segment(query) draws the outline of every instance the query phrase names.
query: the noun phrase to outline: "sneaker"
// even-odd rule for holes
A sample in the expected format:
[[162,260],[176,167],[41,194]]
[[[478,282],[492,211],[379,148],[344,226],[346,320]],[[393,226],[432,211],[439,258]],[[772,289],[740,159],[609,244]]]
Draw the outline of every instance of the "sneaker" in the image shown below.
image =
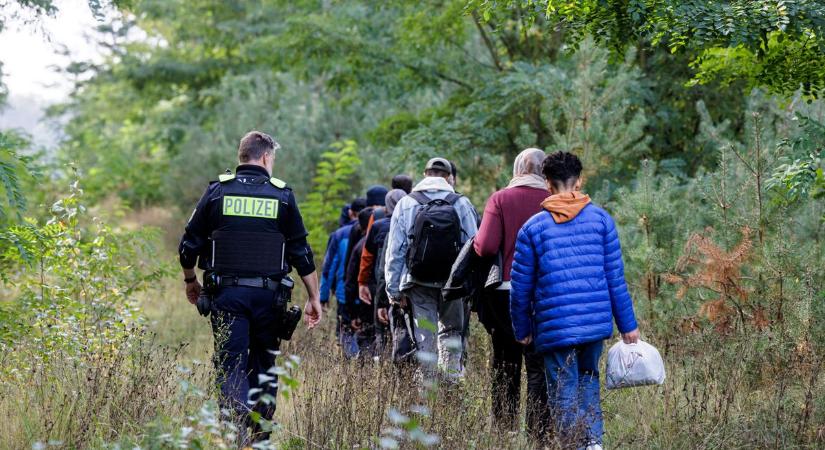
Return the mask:
[[595,443],[593,444],[589,444],[586,448],[585,450],[603,450],[603,448],[601,444]]

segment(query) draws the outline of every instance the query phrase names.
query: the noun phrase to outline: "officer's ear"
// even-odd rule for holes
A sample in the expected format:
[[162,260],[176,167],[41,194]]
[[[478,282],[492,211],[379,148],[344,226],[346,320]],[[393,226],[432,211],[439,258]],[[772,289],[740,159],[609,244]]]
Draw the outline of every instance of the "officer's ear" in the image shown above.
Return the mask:
[[262,161],[265,167],[271,172],[271,171],[274,166],[274,158],[275,154],[274,150],[269,152],[265,152],[263,156]]

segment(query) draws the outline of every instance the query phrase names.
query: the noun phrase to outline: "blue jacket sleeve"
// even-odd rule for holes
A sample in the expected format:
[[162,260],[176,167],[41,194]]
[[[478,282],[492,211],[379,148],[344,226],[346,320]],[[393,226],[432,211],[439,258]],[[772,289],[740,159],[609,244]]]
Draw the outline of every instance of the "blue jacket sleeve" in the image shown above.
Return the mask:
[[326,303],[329,301],[332,288],[329,274],[323,273],[321,277],[320,290],[320,303]]
[[334,247],[336,243],[335,237],[335,233],[334,231],[329,235],[328,239],[325,255],[322,267],[322,274],[325,278],[330,272],[330,268],[332,264],[332,260],[334,253],[336,249]]
[[610,295],[612,312],[615,321],[620,332],[624,333],[632,331],[637,328],[637,324],[630,295],[626,283],[622,258],[622,253],[618,234],[613,219],[606,215],[604,221],[604,235],[603,239],[604,251],[604,269]]
[[324,303],[328,302],[330,297],[330,291],[334,289],[333,282],[334,274],[330,270],[334,258],[334,254],[331,250],[335,241],[334,240],[334,232],[330,234],[328,241],[322,269],[320,292],[320,301]]
[[523,227],[518,233],[514,259],[511,272],[510,310],[515,338],[520,340],[532,335],[533,307],[538,267],[536,263],[536,253],[527,227]]

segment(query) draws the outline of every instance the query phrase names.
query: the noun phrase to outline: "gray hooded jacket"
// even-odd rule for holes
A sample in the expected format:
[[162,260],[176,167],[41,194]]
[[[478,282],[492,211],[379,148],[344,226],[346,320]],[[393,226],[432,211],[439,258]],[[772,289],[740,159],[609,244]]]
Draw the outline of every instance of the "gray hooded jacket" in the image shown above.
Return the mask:
[[[414,225],[416,215],[423,206],[410,196],[406,196],[399,201],[395,208],[391,221],[390,229],[385,247],[385,276],[387,283],[387,292],[390,298],[396,300],[400,298],[401,291],[408,289],[414,285],[420,285],[439,288],[443,287],[443,283],[432,283],[415,280],[410,274],[405,260],[411,232]],[[460,220],[462,232],[462,245],[477,234],[477,214],[469,199],[463,197],[454,205]],[[443,177],[425,177],[412,191],[420,191],[432,199],[444,199],[449,194],[455,192],[453,188]]]

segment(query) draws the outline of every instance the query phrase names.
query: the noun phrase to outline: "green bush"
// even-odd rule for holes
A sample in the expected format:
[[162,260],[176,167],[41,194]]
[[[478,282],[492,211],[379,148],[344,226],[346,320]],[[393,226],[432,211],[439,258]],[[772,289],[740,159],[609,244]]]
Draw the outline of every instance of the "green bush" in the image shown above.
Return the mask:
[[135,294],[169,274],[168,266],[155,260],[153,242],[157,240],[157,231],[123,232],[87,216],[78,184],[73,183],[66,196],[51,206],[52,219],[45,221],[29,219],[0,230],[0,266],[4,268],[1,288],[6,294],[0,304],[0,411],[10,419],[0,432],[10,440],[12,447],[20,448],[36,441],[58,441],[71,448],[85,447],[117,430],[149,419],[151,412],[171,393],[167,389],[168,366],[175,358],[153,344],[135,299]]
[[333,150],[321,154],[321,160],[315,168],[316,172],[313,181],[313,189],[303,206],[302,210],[309,235],[309,242],[317,257],[323,257],[323,250],[329,233],[337,227],[340,211],[344,204],[350,201],[353,193],[359,191],[355,174],[361,163],[356,144],[353,140],[333,144]]

